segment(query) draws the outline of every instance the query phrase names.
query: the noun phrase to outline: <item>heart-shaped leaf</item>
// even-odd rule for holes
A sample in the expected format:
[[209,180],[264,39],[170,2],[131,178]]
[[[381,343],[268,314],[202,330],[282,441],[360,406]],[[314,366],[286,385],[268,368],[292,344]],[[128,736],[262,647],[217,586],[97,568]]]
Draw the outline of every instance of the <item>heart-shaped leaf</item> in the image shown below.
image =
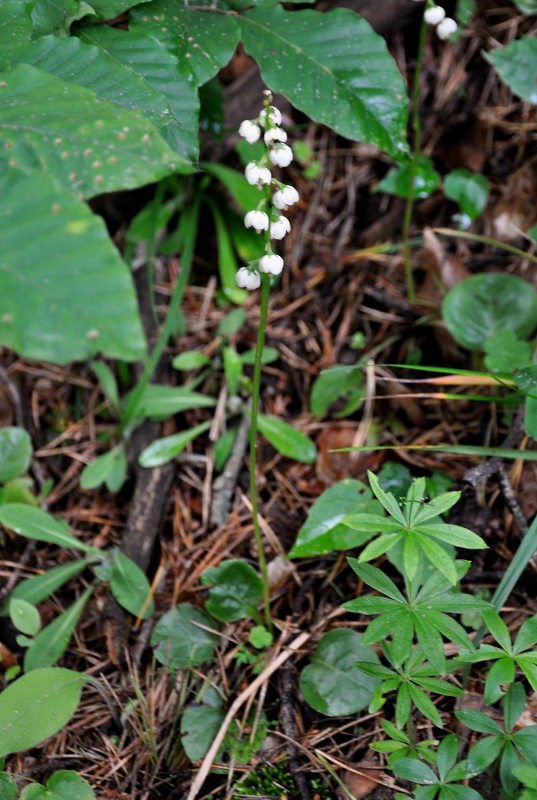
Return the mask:
[[204,572],[201,577],[202,585],[212,585],[209,594],[209,598],[206,603],[206,609],[212,616],[221,621],[228,622],[236,621],[245,617],[259,618],[257,607],[262,595],[262,589],[263,585],[261,579],[254,569],[245,561],[232,559],[221,562],[217,567],[211,567]]
[[537,292],[529,283],[513,275],[501,273],[492,273],[471,276],[457,284],[445,297],[442,308],[443,317],[448,330],[459,343],[471,350],[483,350],[485,341],[493,335],[506,329],[513,330],[519,339],[527,338],[537,324]]
[[158,661],[171,669],[184,669],[211,660],[218,638],[213,620],[199,609],[187,603],[183,603],[166,613],[155,626],[151,638],[151,643],[155,648],[155,656]]

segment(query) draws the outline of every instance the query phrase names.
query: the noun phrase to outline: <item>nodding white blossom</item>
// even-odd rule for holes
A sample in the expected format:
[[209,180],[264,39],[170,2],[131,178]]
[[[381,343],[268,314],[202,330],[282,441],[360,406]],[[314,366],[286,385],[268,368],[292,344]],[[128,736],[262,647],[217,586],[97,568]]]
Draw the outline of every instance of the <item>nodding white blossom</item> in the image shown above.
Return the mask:
[[287,142],[287,133],[282,129],[278,127],[273,127],[266,130],[264,134],[264,138],[265,144],[269,145],[275,142]]
[[453,18],[446,17],[436,26],[436,32],[438,36],[441,40],[445,40],[451,36],[456,31],[458,27],[456,22]]
[[270,223],[270,237],[277,240],[280,240],[284,238],[286,234],[290,232],[291,226],[289,221],[284,215],[280,215],[277,220]]
[[293,159],[293,153],[290,147],[285,144],[280,144],[270,150],[269,157],[272,164],[281,167],[287,167]]
[[270,253],[272,254],[267,254],[261,257],[259,261],[259,268],[261,272],[270,274],[276,276],[281,274],[284,264],[283,258],[276,254]]
[[436,5],[427,8],[424,13],[424,18],[427,23],[435,26],[440,24],[446,17],[446,13],[443,7]]
[[263,185],[268,185],[271,183],[272,177],[269,169],[265,167],[260,167],[254,162],[249,162],[245,169],[245,176],[247,181],[252,185],[262,186]]
[[[276,126],[280,125],[282,121],[282,117],[281,113],[277,108],[273,106],[268,106],[268,118],[271,123]],[[267,114],[267,110],[264,106],[259,115],[259,123],[264,127],[266,126]]]
[[259,233],[268,230],[269,226],[269,217],[264,211],[252,210],[247,212],[244,218],[244,224],[246,228],[252,227]]
[[256,272],[251,271],[245,267],[241,267],[237,272],[235,277],[236,283],[238,287],[247,289],[251,291],[259,288],[261,281],[260,275]]
[[261,135],[261,131],[259,127],[253,121],[249,120],[244,120],[239,127],[239,133],[248,143],[252,144],[258,141]]
[[275,207],[280,210],[283,210],[299,201],[299,195],[297,191],[293,186],[285,185],[274,193],[272,200]]

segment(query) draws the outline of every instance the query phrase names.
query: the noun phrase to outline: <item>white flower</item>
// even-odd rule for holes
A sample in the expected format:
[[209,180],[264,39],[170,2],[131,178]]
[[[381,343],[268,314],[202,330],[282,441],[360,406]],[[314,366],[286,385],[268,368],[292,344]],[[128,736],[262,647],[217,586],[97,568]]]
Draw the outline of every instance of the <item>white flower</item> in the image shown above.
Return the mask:
[[284,264],[283,258],[276,254],[266,254],[259,259],[259,268],[261,272],[275,275],[279,275],[282,271]]
[[438,36],[441,40],[445,40],[454,33],[457,29],[457,25],[456,21],[451,18],[447,17],[436,27],[436,32]]
[[264,134],[264,142],[268,145],[276,141],[283,142],[287,142],[287,133],[282,129],[278,127],[274,127],[267,130]]
[[244,218],[244,224],[246,228],[252,227],[259,233],[268,230],[269,226],[269,217],[265,212],[254,210],[252,210],[247,212]]
[[267,185],[271,183],[271,174],[269,169],[265,167],[260,167],[254,162],[249,162],[245,169],[245,176],[247,181],[252,185],[256,185],[260,186],[265,184]]
[[258,141],[260,137],[261,133],[260,129],[253,121],[249,120],[244,120],[239,127],[239,133],[248,143],[252,144]]
[[290,222],[285,216],[281,215],[279,218],[270,224],[270,237],[279,240],[283,239],[286,234],[290,232],[291,228]]
[[299,195],[297,191],[293,186],[285,185],[284,187],[276,191],[273,196],[273,205],[278,209],[282,210],[298,202],[299,198]]
[[241,288],[245,288],[251,291],[259,288],[261,281],[259,274],[249,270],[245,267],[241,267],[237,272],[235,278],[237,286]]
[[[277,126],[281,125],[282,117],[281,112],[277,108],[273,106],[269,106],[269,119],[271,123]],[[266,125],[267,112],[264,107],[259,114],[259,122],[264,128]]]
[[293,158],[293,154],[291,148],[285,144],[280,144],[270,151],[269,157],[272,164],[282,167],[287,167],[291,162]]
[[444,19],[446,15],[444,8],[437,5],[431,7],[426,9],[424,13],[425,22],[431,25],[437,25],[441,23]]

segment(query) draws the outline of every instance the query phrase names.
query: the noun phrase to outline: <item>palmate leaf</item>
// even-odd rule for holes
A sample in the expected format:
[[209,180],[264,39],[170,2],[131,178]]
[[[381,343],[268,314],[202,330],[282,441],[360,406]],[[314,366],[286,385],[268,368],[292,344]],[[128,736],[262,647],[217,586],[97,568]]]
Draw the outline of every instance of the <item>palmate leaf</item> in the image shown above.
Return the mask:
[[108,236],[104,222],[51,175],[40,172],[25,176],[17,170],[11,170],[0,179],[2,206],[0,214],[0,237],[3,245],[0,254],[0,295],[2,299],[2,314],[0,320],[0,343],[29,358],[41,359],[61,364],[76,359],[87,359],[99,352],[129,361],[142,357],[145,352],[145,342],[137,309],[133,284],[127,268]]
[[287,96],[295,106],[313,119],[330,127],[345,137],[375,144],[396,158],[406,151],[406,94],[403,80],[381,37],[376,34],[367,22],[350,10],[338,9],[323,13],[311,10],[285,11],[279,6],[252,9],[242,14],[239,21],[244,45],[247,51],[260,65],[262,76],[270,88]]
[[9,72],[0,73],[1,103],[0,108],[0,162],[27,172],[44,171],[52,173],[67,187],[82,197],[88,197],[105,192],[136,187],[156,180],[175,171],[190,172],[193,168],[169,148],[153,126],[138,112],[118,108],[115,104],[99,100],[92,91],[62,80],[26,64],[20,64]]

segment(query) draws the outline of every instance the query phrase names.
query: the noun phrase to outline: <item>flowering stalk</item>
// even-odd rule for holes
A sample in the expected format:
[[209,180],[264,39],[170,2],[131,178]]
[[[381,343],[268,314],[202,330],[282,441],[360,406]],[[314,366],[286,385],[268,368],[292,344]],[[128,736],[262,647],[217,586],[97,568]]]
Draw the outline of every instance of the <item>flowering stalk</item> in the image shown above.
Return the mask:
[[420,154],[421,128],[419,113],[419,90],[423,59],[424,45],[427,25],[434,25],[439,38],[445,40],[457,30],[457,23],[452,19],[447,17],[443,8],[435,4],[433,0],[427,0],[420,28],[417,57],[413,83],[412,110],[413,151],[410,167],[409,183],[402,228],[403,250],[407,290],[409,300],[414,301],[416,297],[410,250],[410,229],[414,200],[414,190]]
[[264,234],[265,252],[256,264],[242,267],[237,271],[236,280],[238,287],[254,290],[261,286],[260,318],[254,367],[251,416],[249,472],[254,532],[258,553],[258,561],[262,576],[265,619],[268,629],[272,632],[272,623],[270,607],[270,591],[266,561],[263,548],[258,516],[256,477],[256,450],[262,355],[266,329],[271,278],[281,274],[284,266],[283,258],[273,250],[271,239],[280,240],[292,229],[289,220],[279,212],[299,201],[299,195],[294,187],[281,183],[272,176],[271,170],[272,166],[287,167],[292,161],[292,149],[286,144],[287,135],[281,127],[281,112],[271,105],[272,94],[268,90],[265,94],[265,104],[257,120],[244,120],[239,127],[239,134],[252,144],[260,140],[263,128],[264,153],[260,161],[248,163],[245,169],[246,180],[252,185],[257,186],[262,193],[262,198],[257,208],[246,212],[244,223],[247,228],[252,227],[258,234]]

